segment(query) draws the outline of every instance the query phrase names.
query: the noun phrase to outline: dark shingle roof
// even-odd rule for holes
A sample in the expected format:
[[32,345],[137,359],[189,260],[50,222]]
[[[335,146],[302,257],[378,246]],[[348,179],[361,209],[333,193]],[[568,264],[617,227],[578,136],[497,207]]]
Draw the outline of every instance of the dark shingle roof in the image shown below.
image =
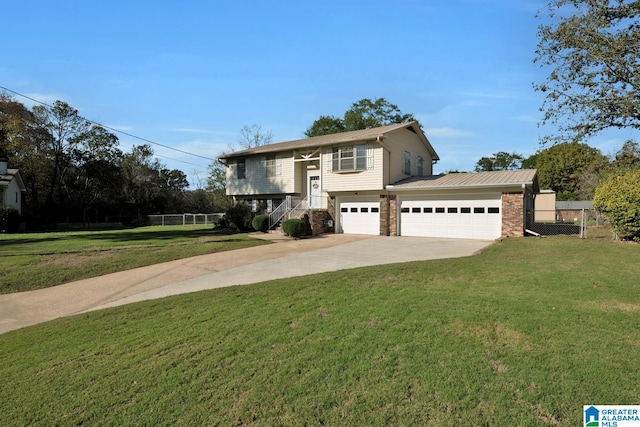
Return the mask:
[[227,159],[247,156],[257,154],[279,152],[297,149],[313,148],[351,142],[372,140],[378,138],[385,138],[388,133],[405,128],[410,129],[421,137],[432,154],[434,160],[438,160],[439,158],[421,129],[418,123],[414,121],[413,122],[403,123],[374,128],[339,133],[320,136],[264,145],[234,152],[220,155],[218,159]]

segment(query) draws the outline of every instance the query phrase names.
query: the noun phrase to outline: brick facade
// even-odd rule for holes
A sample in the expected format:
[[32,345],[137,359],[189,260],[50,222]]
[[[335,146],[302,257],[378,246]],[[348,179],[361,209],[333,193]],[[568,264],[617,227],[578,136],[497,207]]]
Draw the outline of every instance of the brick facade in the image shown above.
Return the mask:
[[388,195],[380,195],[380,236],[389,236],[390,230],[390,223],[389,219],[390,219],[389,211],[390,207]]
[[389,230],[389,235],[393,236],[397,236],[398,234],[397,207],[397,195],[389,195],[389,221],[390,225]]
[[308,212],[308,216],[309,222],[311,227],[312,235],[316,235],[323,234],[329,232],[334,232],[334,224],[333,217],[331,211],[322,209],[313,209]]
[[522,237],[524,234],[524,199],[525,195],[522,193],[502,193],[502,237]]

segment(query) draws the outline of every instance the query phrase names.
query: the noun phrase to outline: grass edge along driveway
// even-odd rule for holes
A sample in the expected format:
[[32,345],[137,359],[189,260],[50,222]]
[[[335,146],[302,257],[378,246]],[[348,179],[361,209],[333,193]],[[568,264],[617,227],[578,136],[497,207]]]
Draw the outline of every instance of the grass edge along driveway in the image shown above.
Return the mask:
[[119,230],[0,235],[0,294],[34,290],[106,274],[178,259],[265,244],[269,242],[249,237],[245,234],[231,234],[224,230],[215,230],[210,226],[189,226],[147,227]]
[[507,239],[472,257],[362,268],[177,296],[79,315],[0,335],[0,424],[5,425],[159,425],[457,425],[580,426],[583,404],[637,404],[640,400],[640,331],[640,246],[560,237],[545,239]]

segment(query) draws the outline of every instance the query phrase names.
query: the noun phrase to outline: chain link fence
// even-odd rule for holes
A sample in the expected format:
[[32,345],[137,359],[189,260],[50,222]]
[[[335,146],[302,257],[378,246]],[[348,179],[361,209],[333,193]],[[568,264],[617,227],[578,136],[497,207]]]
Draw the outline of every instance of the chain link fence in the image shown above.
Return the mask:
[[223,213],[199,214],[184,213],[184,214],[148,215],[149,225],[165,226],[174,225],[203,225],[214,224],[225,215]]
[[580,238],[599,239],[610,239],[615,237],[607,220],[596,209],[556,209],[552,210],[531,210],[527,211],[526,226],[527,232],[532,235],[539,236],[547,236],[562,235],[575,236]]

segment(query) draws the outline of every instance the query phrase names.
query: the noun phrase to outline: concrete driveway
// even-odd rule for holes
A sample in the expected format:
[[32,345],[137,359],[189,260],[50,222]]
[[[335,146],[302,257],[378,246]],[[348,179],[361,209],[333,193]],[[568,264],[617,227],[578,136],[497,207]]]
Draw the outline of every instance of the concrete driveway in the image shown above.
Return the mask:
[[274,244],[206,255],[163,263],[78,281],[40,290],[4,295],[0,295],[0,333],[79,313],[146,300],[216,288],[254,283],[270,280],[366,266],[424,260],[470,256],[490,245],[492,241],[403,237],[392,237],[332,234],[308,239],[296,240],[277,234],[255,234],[256,238],[273,240]]

